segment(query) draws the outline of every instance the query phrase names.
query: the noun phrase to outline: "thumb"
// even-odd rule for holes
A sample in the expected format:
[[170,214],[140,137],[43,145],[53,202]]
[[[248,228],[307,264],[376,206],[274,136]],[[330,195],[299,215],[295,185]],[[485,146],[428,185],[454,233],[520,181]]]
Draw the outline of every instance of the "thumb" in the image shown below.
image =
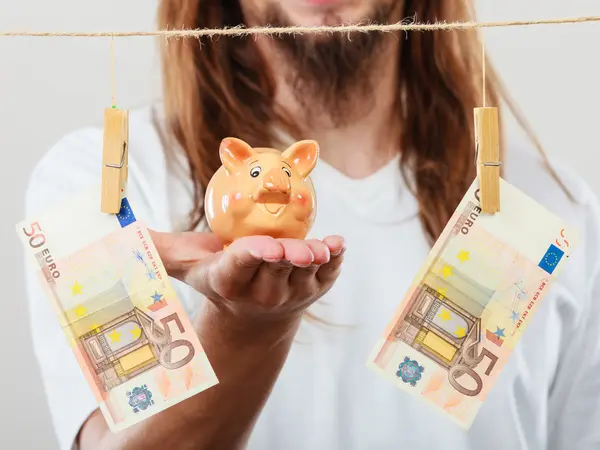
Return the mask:
[[168,233],[149,230],[151,237],[166,270],[168,275],[184,282],[190,268],[197,263],[219,251],[223,250],[223,244],[221,240],[212,233],[200,232],[190,232]]

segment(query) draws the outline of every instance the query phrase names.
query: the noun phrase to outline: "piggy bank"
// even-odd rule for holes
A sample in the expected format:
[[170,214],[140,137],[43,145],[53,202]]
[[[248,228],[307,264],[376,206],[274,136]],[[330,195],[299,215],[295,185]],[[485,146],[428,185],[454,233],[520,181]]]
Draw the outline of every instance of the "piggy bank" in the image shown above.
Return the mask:
[[315,141],[305,140],[297,142],[282,152],[272,148],[253,148],[242,140],[235,138],[225,138],[221,143],[219,152],[222,165],[210,180],[205,195],[205,215],[212,232],[220,238],[226,246],[238,238],[251,235],[267,235],[276,238],[287,238],[304,239],[312,226],[316,212],[316,195],[309,175],[315,166],[319,155],[319,147]]

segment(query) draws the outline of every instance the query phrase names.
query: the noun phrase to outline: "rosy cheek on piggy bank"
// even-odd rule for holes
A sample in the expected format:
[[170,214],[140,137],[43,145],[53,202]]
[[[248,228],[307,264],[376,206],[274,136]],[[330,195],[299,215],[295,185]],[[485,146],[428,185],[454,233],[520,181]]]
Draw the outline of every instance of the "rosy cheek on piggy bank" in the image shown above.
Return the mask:
[[311,200],[306,192],[300,192],[293,195],[293,203],[295,207],[295,215],[298,220],[304,220],[310,213],[310,208]]
[[308,199],[305,193],[301,192],[294,194],[294,201],[297,206],[301,208],[306,208],[308,205]]
[[244,200],[248,200],[248,196],[244,194],[241,192],[235,192],[230,194],[227,196],[230,207],[235,211],[239,211],[240,209],[244,209],[244,205],[247,205],[248,202],[244,202]]

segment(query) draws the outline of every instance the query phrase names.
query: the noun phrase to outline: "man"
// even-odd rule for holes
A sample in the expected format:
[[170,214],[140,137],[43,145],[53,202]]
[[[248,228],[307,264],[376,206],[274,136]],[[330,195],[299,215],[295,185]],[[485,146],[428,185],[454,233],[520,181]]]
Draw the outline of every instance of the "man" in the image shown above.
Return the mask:
[[[170,41],[164,46],[165,114],[142,111],[132,114],[130,148],[130,197],[137,214],[156,231],[153,236],[169,274],[188,284],[176,284],[221,383],[119,434],[110,434],[45,298],[32,277],[29,283],[34,342],[61,448],[102,449],[316,449],[585,449],[600,448],[600,342],[598,288],[598,206],[594,197],[578,178],[562,170],[556,175],[534,155],[511,144],[503,160],[506,179],[583,231],[585,241],[539,310],[483,406],[470,432],[463,431],[442,415],[365,368],[366,359],[420,265],[474,177],[472,113],[482,100],[480,47],[473,31],[445,33],[313,35],[196,41]],[[316,139],[322,155],[312,176],[318,196],[317,219],[308,241],[277,240],[259,235],[240,239],[225,250],[204,225],[202,193],[219,164],[218,144],[226,136],[239,137],[256,146],[274,145],[282,149],[298,138]],[[159,14],[161,27],[201,28],[240,25],[332,25],[366,19],[389,23],[416,16],[420,21],[471,20],[470,2],[438,0],[161,0]],[[90,183],[99,174],[102,131],[88,128],[63,138],[36,167],[28,192],[28,213],[32,213]],[[488,79],[488,101],[497,106],[499,98],[493,78]]]

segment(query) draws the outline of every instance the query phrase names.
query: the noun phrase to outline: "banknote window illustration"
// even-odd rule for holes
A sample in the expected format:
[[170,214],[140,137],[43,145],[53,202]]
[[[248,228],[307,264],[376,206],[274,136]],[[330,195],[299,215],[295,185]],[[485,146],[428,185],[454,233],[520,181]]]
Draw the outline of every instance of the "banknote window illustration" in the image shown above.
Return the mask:
[[[163,327],[156,324],[151,317],[133,304],[123,284],[119,282],[110,289],[87,301],[85,305],[85,315],[81,317],[73,317],[70,326],[73,335],[83,349],[86,362],[96,377],[99,389],[103,391],[108,391],[123,383],[153,368],[161,363],[160,359],[164,349],[170,342],[170,337]],[[82,313],[75,310],[71,315],[77,315]]]
[[158,365],[158,358],[161,348],[147,339],[141,324],[143,320],[150,321],[150,318],[135,307],[131,312],[127,313],[81,337],[81,340],[95,372],[103,384],[103,388],[107,391],[124,382]]
[[395,337],[430,357],[434,361],[447,370],[456,364],[461,362],[461,352],[471,334],[476,341],[480,332],[480,319],[467,312],[438,291],[423,283],[415,293],[405,316],[398,326]]

